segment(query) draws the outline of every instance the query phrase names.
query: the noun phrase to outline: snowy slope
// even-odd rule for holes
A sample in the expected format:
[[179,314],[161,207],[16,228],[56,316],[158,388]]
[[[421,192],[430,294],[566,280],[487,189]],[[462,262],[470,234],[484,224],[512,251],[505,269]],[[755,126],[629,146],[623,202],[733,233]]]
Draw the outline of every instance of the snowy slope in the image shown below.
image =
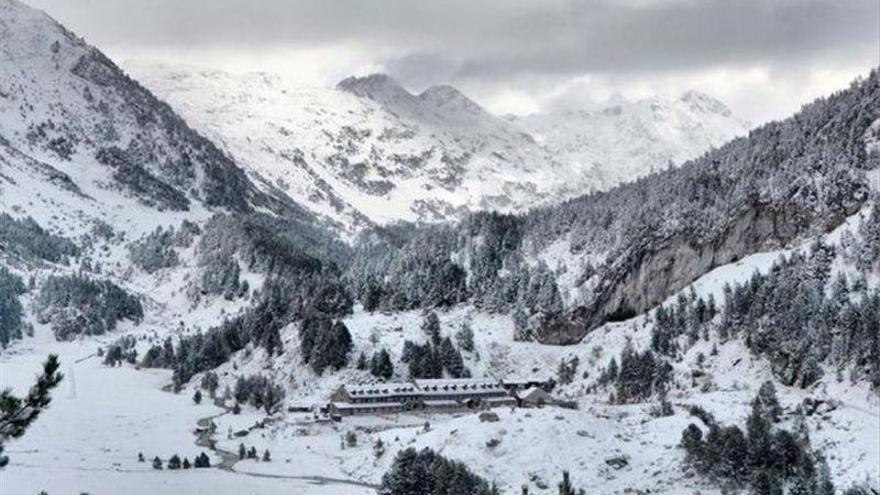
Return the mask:
[[676,97],[656,97],[632,102],[622,101],[616,105],[594,111],[569,111],[510,118],[511,122],[530,134],[559,160],[580,171],[587,171],[595,176],[599,189],[607,189],[621,182],[629,181],[698,156],[707,150],[745,133],[749,124],[735,117],[724,104],[708,95],[693,90]]
[[614,185],[698,155],[710,147],[745,132],[746,127],[720,103],[696,92],[677,99],[639,102],[603,112],[536,116],[506,120],[492,115],[455,88],[447,85],[434,86],[414,95],[386,75],[345,78],[334,88],[293,86],[277,76],[262,73],[238,75],[209,70],[131,62],[125,68],[173,105],[189,122],[224,147],[235,159],[273,181],[298,201],[318,212],[351,224],[355,231],[369,220],[381,224],[397,220],[433,221],[454,218],[465,211],[483,209],[516,211]]

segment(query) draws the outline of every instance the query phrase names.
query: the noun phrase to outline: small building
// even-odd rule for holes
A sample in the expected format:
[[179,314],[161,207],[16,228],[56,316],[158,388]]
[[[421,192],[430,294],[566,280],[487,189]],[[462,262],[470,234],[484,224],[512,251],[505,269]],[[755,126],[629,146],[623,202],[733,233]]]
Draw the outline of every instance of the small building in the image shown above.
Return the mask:
[[548,387],[551,382],[551,378],[525,377],[507,377],[502,382],[503,386],[510,392],[521,392],[531,388],[539,387],[538,388],[548,389]]
[[535,404],[543,400],[549,404],[555,403],[550,395],[539,387],[545,383],[538,380],[523,380],[504,382],[493,379],[467,378],[469,379],[418,379],[408,382],[377,383],[359,386],[342,386],[331,394],[330,402],[326,408],[326,413],[335,418],[360,414],[393,414],[410,411],[448,412],[520,405],[523,399],[515,392],[519,390],[527,391],[529,399]]
[[539,406],[556,404],[556,399],[542,388],[538,387],[531,387],[518,394],[518,397],[521,405],[528,406]]

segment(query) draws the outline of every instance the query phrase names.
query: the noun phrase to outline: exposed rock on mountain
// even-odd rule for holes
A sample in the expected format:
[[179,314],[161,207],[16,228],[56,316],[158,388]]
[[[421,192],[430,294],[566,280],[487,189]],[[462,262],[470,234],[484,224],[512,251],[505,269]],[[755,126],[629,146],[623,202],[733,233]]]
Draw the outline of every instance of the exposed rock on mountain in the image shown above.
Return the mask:
[[511,119],[495,117],[451,85],[437,85],[413,95],[386,74],[346,78],[333,89],[295,86],[267,74],[235,75],[214,71],[131,63],[128,68],[246,167],[268,178],[303,205],[348,225],[353,233],[370,224],[385,224],[392,221],[436,221],[461,218],[466,212],[489,209],[517,211],[615,185],[682,161],[745,131],[746,126],[723,109],[723,105],[696,93],[678,100],[663,100],[636,103],[598,113],[546,115]]

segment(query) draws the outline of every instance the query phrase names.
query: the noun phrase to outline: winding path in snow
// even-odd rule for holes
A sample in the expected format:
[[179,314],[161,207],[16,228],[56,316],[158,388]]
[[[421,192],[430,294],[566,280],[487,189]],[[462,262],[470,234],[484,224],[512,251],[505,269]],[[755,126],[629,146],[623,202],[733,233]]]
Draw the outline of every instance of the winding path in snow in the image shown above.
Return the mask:
[[336,478],[321,476],[286,475],[280,474],[259,473],[235,470],[234,466],[240,460],[238,454],[219,447],[213,436],[215,432],[211,427],[212,421],[217,418],[230,413],[231,409],[219,403],[214,403],[225,410],[221,413],[201,418],[197,422],[199,428],[196,445],[210,450],[220,456],[221,461],[217,468],[234,474],[258,478],[281,479],[304,481],[318,485],[338,485],[355,486],[363,488],[378,489],[378,485],[358,481],[352,479]]

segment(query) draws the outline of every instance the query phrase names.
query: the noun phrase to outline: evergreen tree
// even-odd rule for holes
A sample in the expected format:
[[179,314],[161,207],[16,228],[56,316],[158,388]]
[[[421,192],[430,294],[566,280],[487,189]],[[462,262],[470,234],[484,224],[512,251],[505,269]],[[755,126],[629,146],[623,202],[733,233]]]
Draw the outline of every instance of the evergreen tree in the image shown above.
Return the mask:
[[197,468],[210,468],[210,458],[203,451],[195,458],[194,467]]
[[182,464],[182,468],[185,469],[191,469],[192,467],[192,466],[188,458],[184,458]]
[[461,349],[467,352],[473,352],[474,348],[474,335],[472,327],[469,323],[466,322],[462,324],[460,330],[456,334],[456,342]]
[[760,414],[773,423],[777,423],[781,420],[782,408],[777,397],[775,386],[771,380],[766,380],[761,386],[755,399],[756,405],[752,407],[757,407],[761,410]]
[[42,374],[38,376],[35,384],[25,397],[20,398],[12,394],[11,390],[3,390],[0,394],[0,469],[9,463],[9,457],[3,455],[4,446],[9,440],[21,437],[43,411],[47,409],[51,401],[50,393],[64,377],[58,370],[60,365],[56,355],[50,354],[43,366]]
[[162,459],[157,456],[152,460],[152,465],[153,469],[158,470],[164,469],[163,468],[163,463]]
[[422,324],[422,330],[429,338],[432,345],[436,346],[440,345],[441,333],[440,321],[436,313],[431,310],[426,316]]
[[558,485],[558,495],[584,495],[585,491],[582,489],[579,490],[575,489],[570,479],[569,471],[563,471],[563,477],[562,481]]
[[386,349],[383,348],[372,356],[370,370],[372,375],[388,381],[393,375],[394,371],[390,356]]
[[211,398],[214,398],[217,390],[219,386],[219,379],[216,373],[212,371],[208,371],[202,378],[201,383],[201,388],[207,390]]
[[196,391],[193,396],[193,401],[196,405],[200,404],[202,399],[202,395],[200,390],[196,390]]
[[168,460],[167,467],[170,470],[177,470],[181,468],[181,461],[180,457],[176,454],[175,454]]
[[414,448],[407,448],[398,453],[389,471],[383,475],[379,491],[380,495],[447,495],[456,494],[479,495],[493,495],[493,489],[486,480],[472,473],[467,466],[459,462],[449,460],[427,448],[417,452]]

